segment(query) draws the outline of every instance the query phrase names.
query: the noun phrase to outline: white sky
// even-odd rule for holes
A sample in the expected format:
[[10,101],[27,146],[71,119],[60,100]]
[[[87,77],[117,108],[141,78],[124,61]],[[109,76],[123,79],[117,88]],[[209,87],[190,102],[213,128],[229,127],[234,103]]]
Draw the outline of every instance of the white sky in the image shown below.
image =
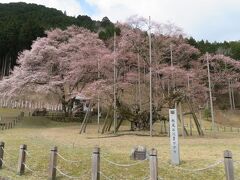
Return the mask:
[[[240,15],[240,0],[24,0],[24,2],[30,2],[45,5],[49,7],[54,7],[61,10],[66,10],[68,15],[72,15],[85,14],[91,12],[90,16],[94,19],[102,19],[102,17],[107,16],[113,21],[123,21],[129,16],[137,14],[146,17],[151,16],[153,20],[160,22],[165,22],[170,21],[183,28],[185,33],[199,39],[207,39],[211,41],[236,40],[240,40],[240,25],[239,21]],[[13,0],[0,0],[0,2],[6,3],[7,2],[17,2]]]

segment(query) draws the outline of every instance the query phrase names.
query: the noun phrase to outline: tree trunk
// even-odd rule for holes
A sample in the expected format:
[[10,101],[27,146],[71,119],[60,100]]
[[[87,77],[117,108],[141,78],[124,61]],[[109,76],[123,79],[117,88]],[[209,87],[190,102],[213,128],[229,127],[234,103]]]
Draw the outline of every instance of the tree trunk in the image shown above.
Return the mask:
[[229,78],[228,80],[228,84],[229,98],[230,105],[231,111],[233,108],[232,98],[231,87],[231,83]]

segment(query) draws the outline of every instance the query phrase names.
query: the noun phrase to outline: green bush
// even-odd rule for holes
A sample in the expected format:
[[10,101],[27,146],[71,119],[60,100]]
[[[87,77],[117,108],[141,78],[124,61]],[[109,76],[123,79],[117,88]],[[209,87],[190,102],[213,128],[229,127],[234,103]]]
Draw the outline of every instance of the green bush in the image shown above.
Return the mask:
[[210,108],[205,108],[204,111],[204,118],[208,118],[206,119],[211,118],[211,112]]

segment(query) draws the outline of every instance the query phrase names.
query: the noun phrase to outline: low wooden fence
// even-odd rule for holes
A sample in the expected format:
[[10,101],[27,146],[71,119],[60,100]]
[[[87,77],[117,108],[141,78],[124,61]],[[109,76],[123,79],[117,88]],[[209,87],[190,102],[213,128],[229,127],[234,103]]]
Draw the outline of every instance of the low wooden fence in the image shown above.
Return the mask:
[[[215,126],[214,131],[217,132],[227,132],[225,133],[231,132],[236,133],[240,133],[240,127],[233,127],[219,124],[215,123]],[[185,124],[184,126],[189,132],[190,137],[193,133],[194,132],[196,131],[196,126],[195,126],[191,123],[189,124]],[[213,131],[211,124],[210,126],[201,126],[202,130],[206,132],[211,131]],[[182,131],[180,126],[179,128],[181,133],[181,131]],[[168,127],[168,124],[167,125]]]
[[67,117],[66,118],[65,113],[61,112],[49,112],[43,117],[46,117],[52,120],[52,121],[63,122],[82,122],[83,118],[84,117],[73,117],[71,116]]
[[[100,178],[107,179],[107,180],[112,179],[104,174],[100,167],[100,161],[104,161],[108,163],[112,166],[117,166],[122,168],[122,167],[126,168],[140,164],[148,160],[149,168],[149,172],[144,179],[157,180],[165,179],[159,176],[160,173],[158,167],[158,160],[159,160],[156,149],[151,149],[148,154],[147,158],[144,160],[134,162],[130,164],[120,164],[111,160],[104,156],[104,154],[101,155],[99,147],[95,147],[92,152],[91,165],[91,178],[89,179],[96,180],[100,180]],[[171,165],[170,166],[178,170],[192,173],[201,172],[207,170],[212,169],[221,164],[224,164],[225,176],[226,180],[234,180],[234,162],[240,164],[240,161],[233,161],[232,155],[231,151],[227,150],[223,153],[223,158],[210,165],[206,167],[197,169],[189,169],[183,168],[179,166]],[[4,160],[4,153],[9,154],[5,150],[5,143],[0,141],[0,170],[3,168],[7,168],[12,170],[16,172],[20,176],[24,175],[26,170],[32,173],[37,173],[27,165],[27,156],[31,157],[27,149],[27,145],[24,144],[20,146],[18,158],[17,168],[15,169],[11,167],[7,166],[6,162]],[[72,176],[62,170],[58,167],[57,160],[59,158],[67,162],[73,163],[82,162],[80,161],[76,161],[67,159],[60,154],[57,147],[55,145],[50,151],[50,155],[48,169],[48,173],[46,177],[50,180],[54,180],[57,178],[57,174],[61,175],[68,179],[82,179],[83,176],[78,177]],[[159,162],[162,163],[164,162]]]
[[0,130],[4,130],[13,128],[17,123],[18,122],[24,117],[24,112],[22,112],[16,117],[7,117],[1,116],[0,119]]
[[[236,127],[226,126],[220,125],[216,125],[215,127],[215,131],[218,132],[231,132],[240,133],[240,128]],[[213,131],[212,127],[207,127],[209,128],[204,127],[203,130],[208,131]]]

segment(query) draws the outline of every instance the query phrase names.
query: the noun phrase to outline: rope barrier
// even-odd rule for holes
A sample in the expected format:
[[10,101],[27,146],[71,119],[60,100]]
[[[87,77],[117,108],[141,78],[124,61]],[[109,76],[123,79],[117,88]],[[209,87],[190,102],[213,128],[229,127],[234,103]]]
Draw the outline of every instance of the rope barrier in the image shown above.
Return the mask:
[[32,157],[28,151],[26,150],[23,151],[25,152],[27,156]]
[[4,152],[6,154],[9,156],[13,156],[14,158],[14,155],[5,150],[2,146],[1,148]]
[[116,165],[114,166],[125,167],[129,167],[137,165],[142,163],[146,161],[148,159],[145,159],[145,160],[130,164],[123,164],[117,163],[107,159],[103,156],[102,155],[102,159],[111,164]]
[[194,170],[185,168],[174,166],[171,165],[171,167],[175,168],[176,169],[182,170],[183,171],[192,172],[196,172],[208,170],[213,168],[217,166],[222,163],[223,163],[223,160],[220,160],[206,167],[197,169],[192,169]]
[[103,174],[100,170],[99,172],[101,176],[102,175],[106,180],[112,180],[112,179]]
[[28,170],[33,173],[35,173],[35,171],[30,168],[24,163],[23,164],[27,170]]
[[147,180],[150,179],[150,176],[147,176],[143,178],[143,180]]
[[38,172],[33,170],[28,166],[24,163],[23,162],[24,167],[31,172],[34,177],[48,177],[45,175],[39,174]]
[[15,172],[16,170],[16,169],[7,165],[5,161],[1,158],[0,161],[2,161],[2,162],[6,168],[10,170]]
[[79,163],[83,161],[81,160],[77,161],[71,160],[69,160],[63,157],[61,154],[57,153],[56,153],[60,158],[67,162],[74,163]]
[[37,154],[36,156],[36,154],[32,155],[33,153],[31,151],[31,154],[28,150],[24,150],[24,151],[28,157],[33,158],[37,156],[38,157],[46,158],[48,156],[46,155],[41,155]]
[[89,171],[88,171],[82,175],[78,177],[74,176],[72,176],[68,175],[56,167],[56,170],[62,175],[70,179],[82,179],[82,177],[83,177],[89,173]]
[[240,161],[238,160],[234,160],[236,161],[232,161],[235,163],[239,165],[240,165]]

